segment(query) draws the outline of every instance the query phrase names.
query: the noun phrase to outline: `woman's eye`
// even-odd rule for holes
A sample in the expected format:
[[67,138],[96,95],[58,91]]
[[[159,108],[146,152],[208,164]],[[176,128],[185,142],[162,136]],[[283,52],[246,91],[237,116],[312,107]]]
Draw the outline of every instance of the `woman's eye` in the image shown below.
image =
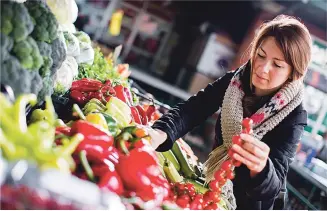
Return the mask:
[[260,58],[264,58],[264,55],[258,54],[257,54]]
[[275,63],[275,66],[278,68],[282,68],[282,66],[280,66]]

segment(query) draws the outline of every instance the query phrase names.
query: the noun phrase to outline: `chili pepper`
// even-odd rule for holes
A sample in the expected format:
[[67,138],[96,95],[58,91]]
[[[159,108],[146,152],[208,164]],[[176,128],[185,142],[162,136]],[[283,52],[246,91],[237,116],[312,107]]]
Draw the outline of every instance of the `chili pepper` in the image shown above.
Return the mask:
[[13,106],[13,112],[14,122],[18,124],[18,128],[23,132],[26,132],[27,128],[25,111],[27,104],[29,104],[33,106],[37,103],[37,100],[36,95],[32,94],[29,94],[25,95],[20,95]]
[[133,107],[129,107],[131,108],[131,112],[133,117],[134,122],[140,124],[142,124],[142,121],[138,111],[137,108],[132,106]]
[[152,101],[152,105],[151,103],[146,111],[146,114],[149,121],[153,118],[152,117],[153,113],[157,110],[156,109]]
[[101,113],[91,113],[86,116],[86,121],[87,121],[96,125],[103,129],[108,130],[108,126],[106,121],[104,117]]
[[134,107],[138,108],[137,109],[141,118],[143,126],[144,124],[145,126],[148,122],[148,119],[146,113],[143,108],[142,106],[138,105]]
[[70,93],[71,98],[76,102],[82,105],[86,103],[87,101],[86,97],[85,97],[81,91],[77,90],[72,90]]
[[82,80],[74,81],[73,81],[71,89],[71,91],[76,90],[80,91],[81,92],[89,92],[96,91],[100,90],[103,85],[100,81],[92,79],[80,79]]
[[77,104],[73,104],[72,111],[73,109],[73,116],[78,116],[80,119],[85,120],[86,118],[79,106]]
[[93,172],[90,166],[86,157],[86,152],[87,151],[83,150],[79,153],[80,157],[81,163],[86,173],[86,174],[90,180],[94,182],[95,181]]
[[115,85],[117,86],[113,87],[116,93],[116,97],[125,103],[127,103],[130,107],[130,101],[129,103],[128,97],[125,92],[124,87],[125,86],[119,85]]
[[85,144],[90,143],[101,145],[109,147],[112,146],[114,141],[112,136],[107,133],[106,131],[102,130],[90,123],[86,121],[82,120],[77,120],[72,126],[72,131],[71,129],[72,134],[79,133],[83,134],[84,136],[84,141],[80,143],[79,147],[83,147],[81,145]]

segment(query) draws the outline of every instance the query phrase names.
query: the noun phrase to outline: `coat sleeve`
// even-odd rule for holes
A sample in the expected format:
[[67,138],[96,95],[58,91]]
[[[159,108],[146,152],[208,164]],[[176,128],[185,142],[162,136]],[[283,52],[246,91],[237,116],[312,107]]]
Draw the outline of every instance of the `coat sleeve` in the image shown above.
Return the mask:
[[279,127],[272,131],[273,133],[269,135],[269,138],[262,140],[270,146],[270,151],[269,158],[267,162],[266,166],[263,171],[250,180],[250,182],[247,188],[247,195],[256,200],[259,201],[267,200],[275,198],[279,193],[287,175],[289,168],[290,163],[292,162],[295,156],[297,147],[305,127],[307,119],[307,114],[305,110],[301,110],[301,111],[294,114],[290,114],[290,118],[287,118],[286,123],[279,125]]
[[185,135],[185,134],[204,121],[217,110],[222,103],[226,90],[233,75],[233,72],[229,72],[214,82],[208,85],[205,89],[200,91],[195,95],[189,98],[188,100],[178,104],[170,110],[154,123],[152,127],[159,129],[167,133],[167,140],[156,149],[158,151],[165,151],[169,150],[172,146],[175,140]]

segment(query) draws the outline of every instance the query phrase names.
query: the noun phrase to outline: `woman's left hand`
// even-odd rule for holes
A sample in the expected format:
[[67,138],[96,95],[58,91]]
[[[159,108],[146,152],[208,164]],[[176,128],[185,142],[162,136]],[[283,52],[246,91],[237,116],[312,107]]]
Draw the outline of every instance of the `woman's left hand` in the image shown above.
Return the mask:
[[234,144],[233,143],[232,148],[234,152],[233,157],[234,159],[239,161],[245,165],[247,166],[250,171],[250,176],[253,177],[262,171],[266,165],[268,158],[268,157],[270,150],[269,146],[265,144],[265,143],[258,140],[254,137],[250,135],[246,134],[241,134],[240,136],[243,141],[243,142],[242,146]]

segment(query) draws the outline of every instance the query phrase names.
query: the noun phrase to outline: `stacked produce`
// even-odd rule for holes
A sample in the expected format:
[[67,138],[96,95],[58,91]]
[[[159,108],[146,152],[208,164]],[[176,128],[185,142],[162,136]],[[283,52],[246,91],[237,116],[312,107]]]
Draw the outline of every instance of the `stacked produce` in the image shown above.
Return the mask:
[[[0,140],[2,154],[6,162],[13,163],[22,160],[36,166],[41,176],[53,168],[62,175],[68,175],[70,180],[85,185],[93,185],[104,193],[110,193],[118,196],[127,209],[224,209],[228,208],[220,195],[221,190],[227,179],[233,179],[233,168],[240,164],[234,161],[226,161],[223,165],[223,169],[216,172],[215,180],[206,185],[202,173],[202,166],[188,144],[181,139],[177,140],[170,151],[158,153],[151,146],[151,139],[144,128],[153,124],[162,114],[152,99],[148,101],[140,100],[130,86],[128,78],[130,73],[128,64],[117,64],[117,51],[105,57],[98,48],[93,49],[90,37],[84,32],[75,30],[73,24],[77,16],[77,7],[74,1],[62,0],[39,0],[20,3],[11,1],[1,2],[1,83],[12,88],[16,96],[16,102],[10,102],[5,95],[0,94],[0,119]],[[52,102],[51,97],[66,97],[70,101],[64,107],[70,114],[59,120]],[[13,199],[10,194],[1,198],[1,205],[9,206]],[[27,105],[33,108],[27,119],[25,115]],[[2,185],[2,190],[11,190],[6,185]],[[43,205],[35,208],[55,208]],[[45,100],[45,108],[36,105],[41,105]],[[241,142],[236,137],[232,142]],[[20,186],[12,189],[18,192]]]

